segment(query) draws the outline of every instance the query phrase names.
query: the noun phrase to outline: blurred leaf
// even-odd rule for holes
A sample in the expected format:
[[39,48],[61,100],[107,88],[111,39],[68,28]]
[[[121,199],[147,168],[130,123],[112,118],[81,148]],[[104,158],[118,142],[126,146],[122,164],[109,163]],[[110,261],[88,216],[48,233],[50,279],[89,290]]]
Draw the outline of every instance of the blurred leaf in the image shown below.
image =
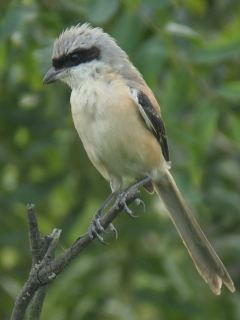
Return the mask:
[[34,6],[17,6],[15,7],[10,7],[9,10],[6,15],[2,20],[0,24],[0,41],[3,41],[21,28],[24,23],[29,23],[35,19],[36,15],[36,7]]
[[219,87],[216,91],[220,96],[230,101],[235,102],[239,102],[240,100],[240,81],[235,81],[233,82],[229,82],[224,84]]
[[196,50],[192,52],[190,59],[194,62],[204,64],[212,64],[219,63],[225,60],[230,59],[236,58],[239,56],[240,52],[240,43],[238,40],[237,42],[216,46],[212,46],[207,44],[205,47],[196,49]]
[[114,16],[118,9],[119,5],[119,0],[89,0],[87,3],[87,8],[86,6],[87,11],[87,15],[89,20],[96,24],[101,24],[107,21]]
[[200,34],[188,26],[179,24],[178,23],[170,22],[165,26],[165,29],[166,31],[175,35],[184,36],[182,37],[196,38],[200,37]]
[[118,17],[113,25],[113,27],[111,33],[112,36],[117,39],[118,44],[125,50],[130,54],[140,41],[143,35],[144,27],[143,23],[142,22],[139,18],[137,14],[133,12],[127,12],[127,13]]
[[148,10],[156,10],[163,7],[167,5],[169,5],[169,1],[167,0],[147,0],[149,1],[143,0],[139,0],[140,4],[140,7],[141,5],[143,9]]
[[154,84],[156,83],[158,78],[161,71],[161,67],[163,64],[166,58],[166,49],[165,49],[163,41],[158,37],[152,37],[142,43],[136,56],[136,61],[137,65],[141,71],[145,76],[145,80],[146,80],[148,84]]
[[180,2],[184,2],[184,3],[188,9],[193,10],[191,11],[195,12],[199,14],[202,14],[206,9],[208,5],[208,3],[204,1],[187,0],[182,1]]
[[[195,111],[193,123],[193,126],[196,137],[201,137],[200,139],[196,141],[196,142],[201,149],[201,154],[203,151],[202,147],[208,149],[210,145],[210,142],[214,135],[216,131],[217,122],[218,118],[218,111],[216,105],[213,104],[215,103],[210,103],[205,101],[201,103],[200,103]],[[197,154],[195,155],[198,157],[201,155]]]

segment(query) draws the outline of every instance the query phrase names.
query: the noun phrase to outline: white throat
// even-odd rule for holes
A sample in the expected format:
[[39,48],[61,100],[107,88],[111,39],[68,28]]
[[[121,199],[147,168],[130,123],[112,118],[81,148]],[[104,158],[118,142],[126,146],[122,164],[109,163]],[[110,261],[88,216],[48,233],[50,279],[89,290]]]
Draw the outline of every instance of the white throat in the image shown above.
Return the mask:
[[77,90],[85,83],[90,81],[91,80],[98,80],[103,77],[106,72],[110,71],[110,67],[108,66],[104,63],[100,61],[92,61],[92,62],[81,64],[68,70],[65,77],[61,80],[64,82],[68,84],[72,90]]

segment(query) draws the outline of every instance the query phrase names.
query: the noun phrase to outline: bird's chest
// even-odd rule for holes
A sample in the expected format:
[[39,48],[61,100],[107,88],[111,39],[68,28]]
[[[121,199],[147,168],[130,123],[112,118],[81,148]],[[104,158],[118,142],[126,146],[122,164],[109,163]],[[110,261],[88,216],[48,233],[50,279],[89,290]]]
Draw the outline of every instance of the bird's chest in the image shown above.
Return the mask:
[[97,139],[97,136],[107,130],[109,125],[109,121],[108,121],[110,114],[114,112],[113,107],[114,109],[113,103],[118,95],[116,88],[107,84],[98,82],[86,82],[78,89],[72,91],[71,98],[71,107],[74,124],[79,134],[82,139]]
[[73,119],[75,127],[78,133],[89,156],[94,163],[106,157],[105,153],[109,150],[109,146],[113,146],[116,145],[117,132],[121,130],[121,120],[119,117],[119,111],[117,106],[123,97],[121,88],[118,84],[99,82],[86,82],[78,89],[72,91],[71,98],[71,106]]
[[[71,98],[71,107],[73,119],[77,131],[81,131],[87,129],[85,125],[88,127],[94,124],[97,118],[101,118],[101,114],[104,108],[104,97],[105,93],[101,87],[94,82],[89,83],[85,82],[81,87],[72,91]],[[103,109],[102,107],[103,104]]]

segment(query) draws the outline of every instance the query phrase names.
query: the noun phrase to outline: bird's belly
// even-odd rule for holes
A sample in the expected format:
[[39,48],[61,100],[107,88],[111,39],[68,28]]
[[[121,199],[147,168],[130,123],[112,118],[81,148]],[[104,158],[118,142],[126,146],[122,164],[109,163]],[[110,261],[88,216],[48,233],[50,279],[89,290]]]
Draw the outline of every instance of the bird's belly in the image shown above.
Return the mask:
[[[106,179],[110,180],[112,176],[121,177],[131,177],[133,178],[141,176],[150,172],[159,166],[160,160],[160,147],[155,139],[142,124],[134,110],[132,104],[128,106],[129,102],[126,98],[127,92],[122,97],[118,90],[111,90],[110,94],[108,89],[103,93],[104,88],[98,89],[87,99],[86,92],[85,93],[84,99],[80,99],[79,93],[77,94],[72,93],[71,100],[73,119],[75,126],[90,159],[94,165]],[[149,134],[150,144],[140,137],[145,136]],[[158,151],[152,150],[153,147]],[[93,98],[94,94],[95,100]]]
[[108,121],[103,119],[97,121],[92,118],[90,122],[81,114],[74,116],[74,122],[85,149],[90,159],[94,165],[106,179],[110,180],[110,176],[131,176],[135,174],[137,168],[134,168],[138,162],[134,158],[126,149],[122,147],[123,143],[118,123],[112,119],[112,121]]

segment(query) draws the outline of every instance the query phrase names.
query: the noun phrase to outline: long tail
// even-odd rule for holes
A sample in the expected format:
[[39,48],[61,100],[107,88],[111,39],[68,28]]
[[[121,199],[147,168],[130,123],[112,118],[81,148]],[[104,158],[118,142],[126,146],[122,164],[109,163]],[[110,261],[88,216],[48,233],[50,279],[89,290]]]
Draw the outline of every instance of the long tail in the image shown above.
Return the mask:
[[201,229],[198,223],[186,204],[172,176],[168,170],[167,172],[154,182],[155,190],[163,201],[169,212],[172,220],[198,271],[203,278],[209,285],[214,294],[219,295],[221,292],[222,283],[233,293],[235,290],[234,284],[231,278],[222,262]]

